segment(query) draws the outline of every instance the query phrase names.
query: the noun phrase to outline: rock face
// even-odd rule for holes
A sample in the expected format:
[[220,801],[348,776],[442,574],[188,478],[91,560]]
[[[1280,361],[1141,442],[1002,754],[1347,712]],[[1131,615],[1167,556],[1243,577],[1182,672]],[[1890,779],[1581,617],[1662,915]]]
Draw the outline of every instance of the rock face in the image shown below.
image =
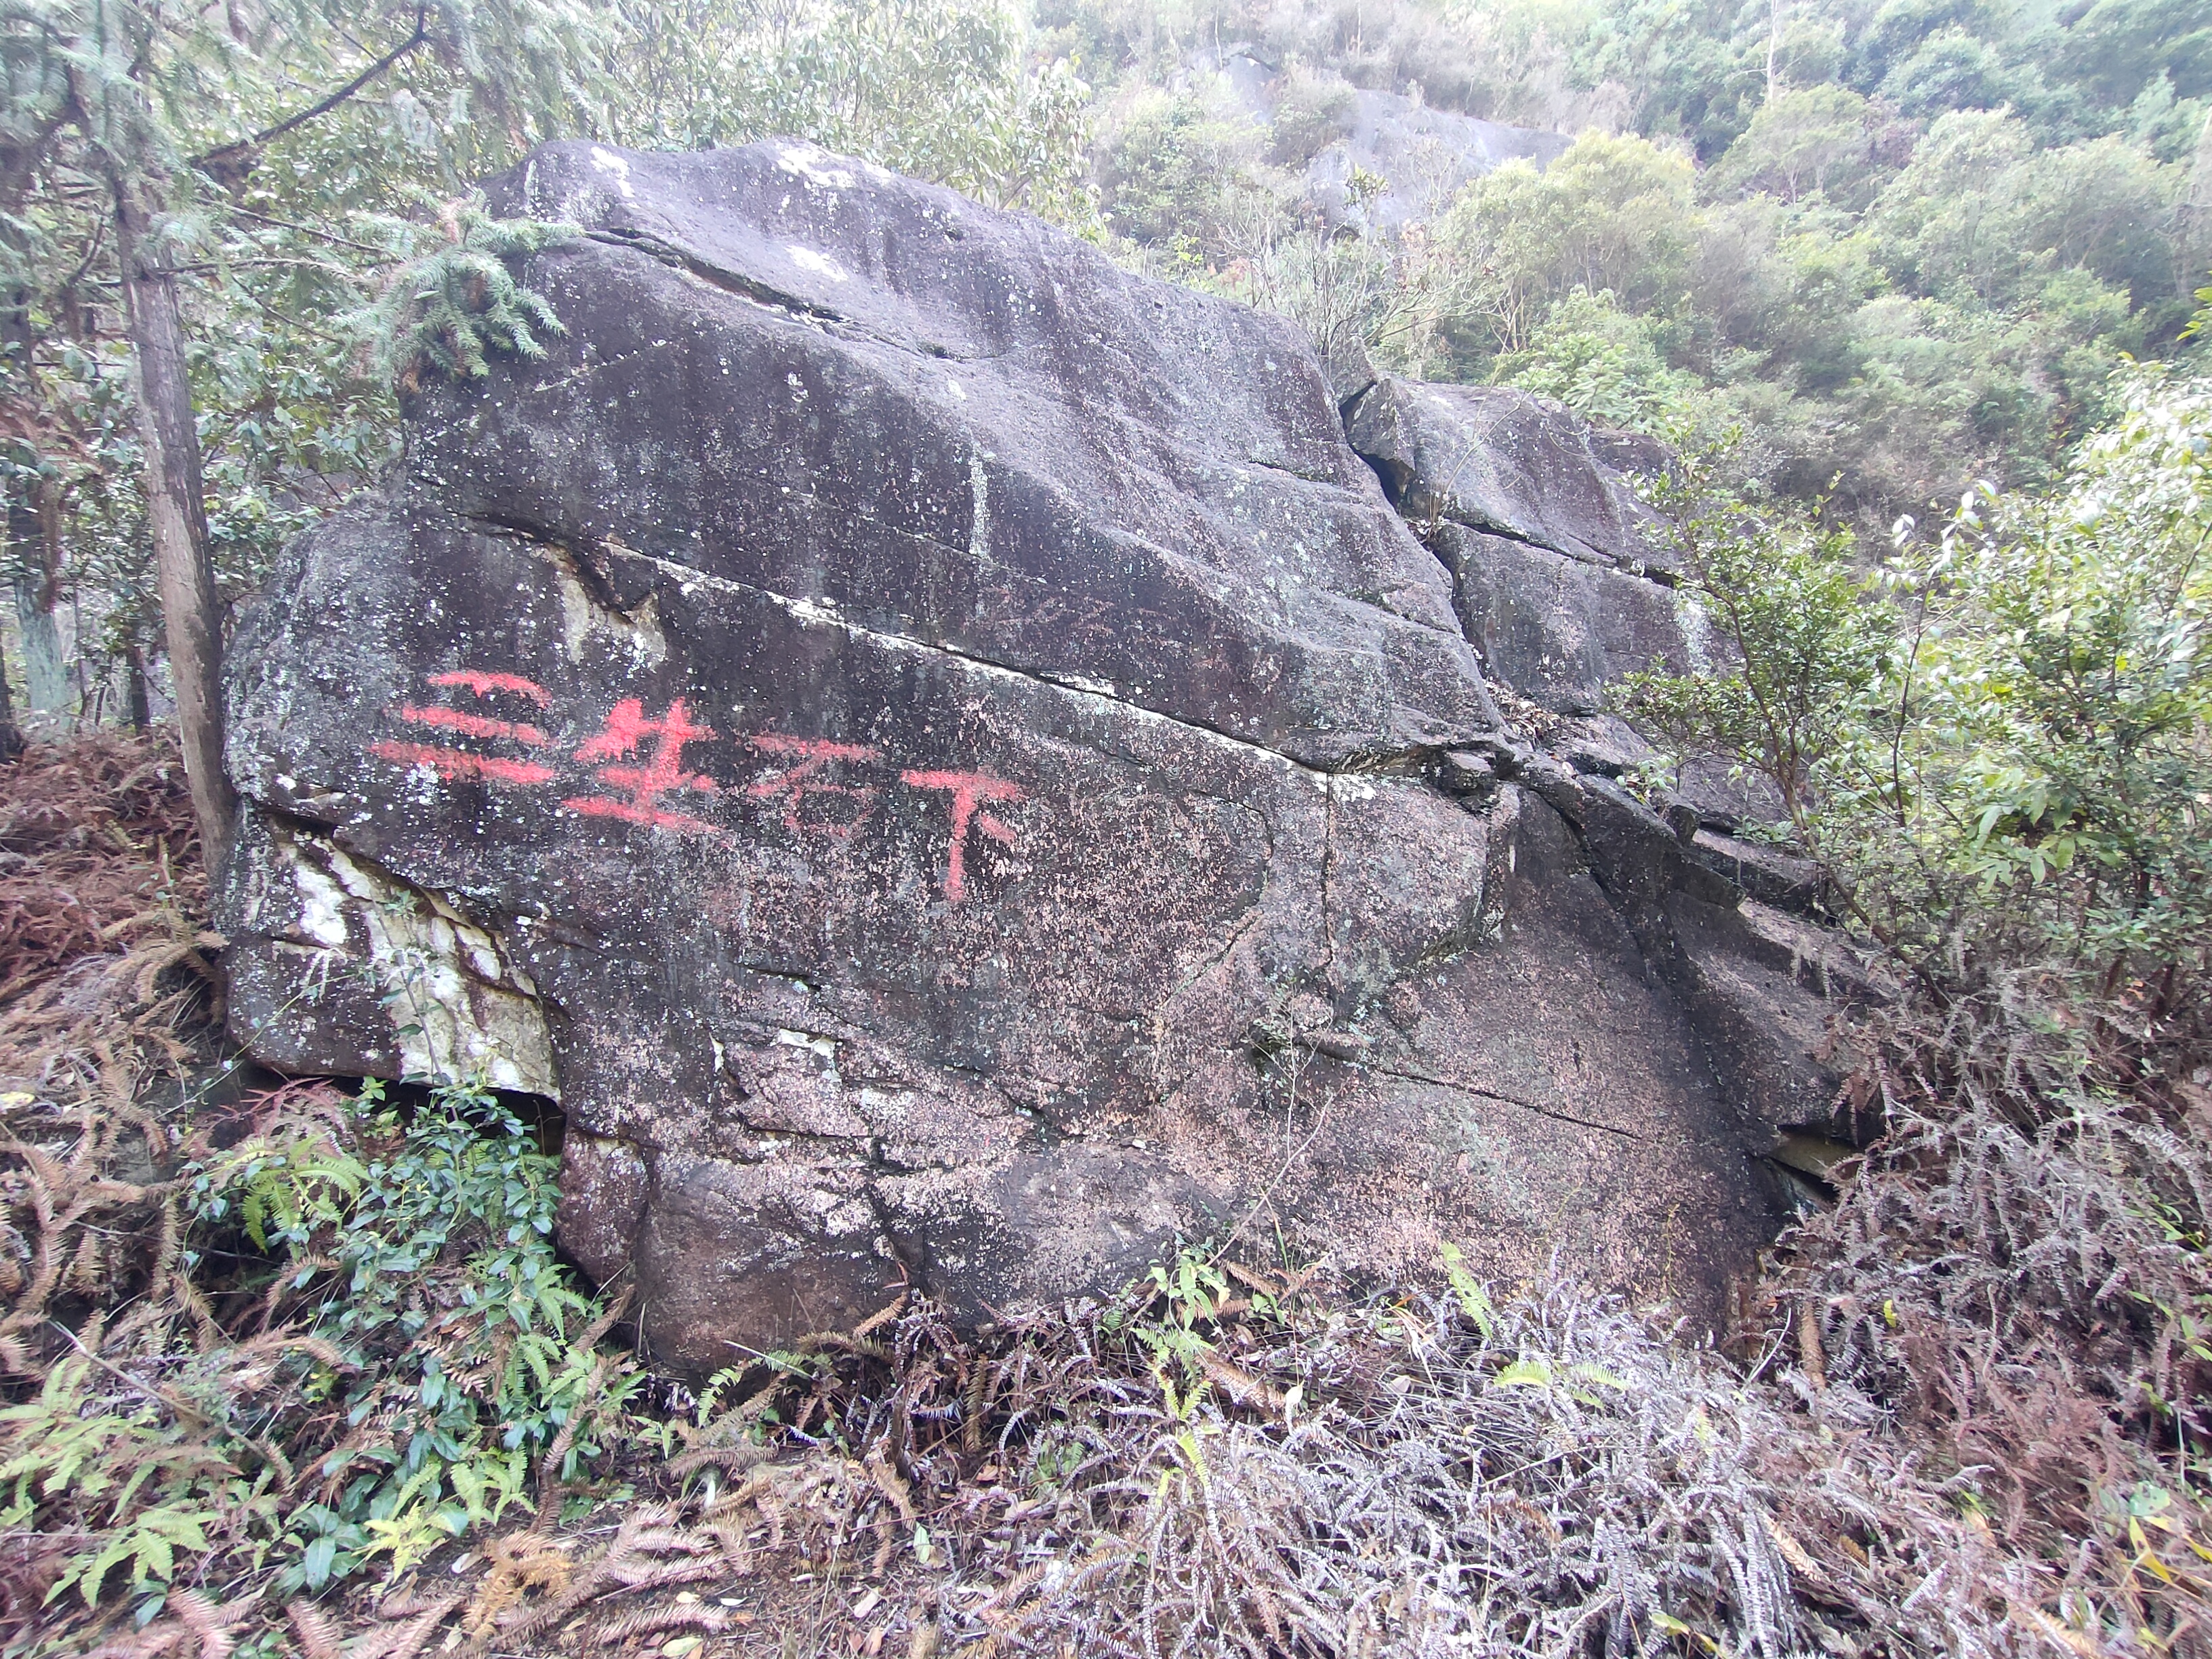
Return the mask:
[[803,146],[772,143],[685,157],[554,144],[491,187],[493,206],[583,228],[523,271],[566,324],[544,358],[415,398],[399,482],[302,539],[232,648],[230,766],[248,807],[222,900],[236,1034],[276,1066],[377,1075],[466,1074],[557,1098],[566,1114],[561,1242],[596,1277],[634,1276],[646,1338],[670,1360],[703,1368],[876,1311],[904,1282],[969,1310],[1110,1288],[1181,1234],[1382,1269],[1430,1265],[1446,1240],[1507,1277],[1570,1267],[1705,1313],[1776,1219],[1756,1159],[1795,1108],[1708,1042],[1723,969],[1796,989],[1796,962],[1750,951],[1735,890],[1637,802],[1504,732],[1443,567],[1390,508],[1306,345],[1279,321],[1138,278],[1045,228]]
[[1453,573],[1460,621],[1492,672],[1530,700],[1558,714],[1595,714],[1604,685],[1664,659],[1679,672],[1707,665],[1707,647],[1685,628],[1672,589],[1678,571],[1631,480],[1665,468],[1665,450],[1651,440],[1595,429],[1550,402],[1509,387],[1428,386],[1378,375],[1356,394],[1346,422],[1351,441],[1379,472],[1395,503]]
[[[1652,752],[1607,706],[1607,690],[1629,673],[1664,665],[1676,673],[1712,668],[1718,648],[1700,609],[1680,593],[1680,560],[1638,495],[1637,481],[1662,473],[1670,463],[1665,447],[1638,434],[1595,428],[1555,403],[1510,387],[1422,385],[1377,374],[1358,352],[1329,365],[1352,445],[1375,469],[1402,514],[1453,576],[1455,612],[1492,679],[1546,714],[1550,743],[1584,768],[1618,776]],[[1719,765],[1693,762],[1677,782],[1682,794],[1717,827],[1781,813],[1765,787],[1731,779]]]
[[1716,656],[1697,610],[1675,591],[1683,572],[1635,482],[1662,472],[1670,460],[1663,447],[1639,435],[1595,428],[1552,402],[1512,388],[1420,385],[1382,374],[1359,361],[1330,365],[1351,442],[1375,469],[1395,505],[1452,574],[1462,626],[1497,680],[1547,714],[1547,744],[1577,772],[1586,807],[1553,791],[1547,797],[1583,830],[1594,861],[1654,967],[1681,998],[1729,1095],[1773,1126],[1820,1125],[1841,1079],[1824,1054],[1831,980],[1850,979],[1854,996],[1869,991],[1835,937],[1774,910],[1819,915],[1826,892],[1817,866],[1717,832],[1743,812],[1773,818],[1779,806],[1716,766],[1688,767],[1668,825],[1608,781],[1650,756],[1650,747],[1605,707],[1606,690],[1628,673],[1656,666],[1705,671]]

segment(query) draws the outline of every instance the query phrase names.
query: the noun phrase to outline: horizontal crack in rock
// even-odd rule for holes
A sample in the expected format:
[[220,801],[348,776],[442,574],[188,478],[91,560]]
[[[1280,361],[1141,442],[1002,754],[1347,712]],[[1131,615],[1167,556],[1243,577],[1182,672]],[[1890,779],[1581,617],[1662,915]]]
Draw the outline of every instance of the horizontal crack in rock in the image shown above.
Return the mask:
[[[838,626],[852,635],[896,648],[933,652],[985,670],[1024,679],[1068,696],[1114,703],[1143,718],[1157,720],[1243,750],[1284,762],[1319,781],[1354,770],[1370,770],[1397,762],[1416,763],[1449,745],[1427,741],[1364,752],[1334,769],[1318,766],[1275,747],[1231,733],[1189,716],[1175,714],[1089,685],[1071,684],[1066,671],[1050,671],[1013,665],[948,643],[872,628],[842,615],[831,602],[794,598],[757,585],[708,573],[678,562],[610,543],[608,553],[645,564],[683,584],[696,584],[725,592],[769,600],[804,622]],[[539,546],[567,552],[564,544],[539,530],[502,519],[472,514],[461,517],[495,533],[513,536]]]
[[898,337],[866,326],[845,313],[791,293],[765,281],[707,259],[694,251],[640,230],[608,229],[587,232],[586,240],[605,246],[641,253],[654,261],[692,276],[711,287],[766,307],[848,331],[860,337],[916,355],[942,361],[967,362],[974,358],[936,342]]
[[1515,1106],[1553,1120],[1601,1132],[1632,1141],[1639,1138],[1630,1132],[1611,1125],[1550,1109],[1522,1098],[1452,1079],[1389,1067],[1364,1061],[1351,1060],[1346,1064],[1401,1080],[1422,1084]]

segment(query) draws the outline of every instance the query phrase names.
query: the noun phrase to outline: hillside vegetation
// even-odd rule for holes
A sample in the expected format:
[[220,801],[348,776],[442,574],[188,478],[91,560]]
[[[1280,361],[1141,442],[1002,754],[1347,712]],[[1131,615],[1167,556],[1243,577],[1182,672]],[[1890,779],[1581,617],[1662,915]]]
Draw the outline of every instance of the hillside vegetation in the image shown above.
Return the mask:
[[[1881,526],[1985,478],[2001,485],[2047,483],[2065,448],[2114,412],[2110,376],[2124,357],[2173,356],[2212,253],[2212,9],[2193,1],[2112,0],[2069,7],[1935,3],[1746,6],[1597,3],[1425,5],[1384,3],[1340,7],[1046,8],[1047,40],[1099,85],[1098,173],[1105,222],[1193,280],[1365,336],[1384,358],[1429,379],[1504,381],[1559,398],[1601,422],[1708,439],[1740,424],[1738,471],[1796,497],[1828,495]],[[1444,110],[1555,129],[1575,142],[1550,166],[1510,161],[1401,235],[1367,234],[1360,214],[1317,230],[1299,188],[1308,159],[1351,127],[1357,89],[1395,92]],[[1281,76],[1271,118],[1261,118],[1216,69],[1240,52]]]

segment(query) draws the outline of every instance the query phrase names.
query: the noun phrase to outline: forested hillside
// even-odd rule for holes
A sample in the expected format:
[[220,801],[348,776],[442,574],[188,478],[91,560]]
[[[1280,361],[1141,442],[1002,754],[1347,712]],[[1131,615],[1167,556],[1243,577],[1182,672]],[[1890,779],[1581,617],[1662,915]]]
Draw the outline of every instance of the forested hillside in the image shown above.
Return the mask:
[[[470,186],[550,136],[678,149],[792,132],[1057,222],[1142,269],[1294,316],[1328,353],[1352,344],[1423,379],[1525,386],[1603,422],[1725,453],[1716,477],[1751,495],[1810,507],[1881,543],[1902,517],[1933,526],[1975,484],[2042,490],[2060,478],[2070,450],[2124,408],[2129,358],[2191,368],[2204,350],[2186,326],[2212,263],[2212,14],[2203,3],[1697,7],[1617,4],[1060,6],[1028,16],[978,0],[769,9],[725,0],[677,7],[555,0],[349,16],[36,3],[12,9],[1,39],[13,89],[0,148],[0,260],[5,260],[5,571],[15,599],[0,691],[32,719],[140,721],[179,697],[209,702],[212,653],[157,626],[156,568],[211,570],[213,592],[172,594],[166,614],[222,618],[258,584],[277,548],[392,465],[398,394],[428,374],[480,374],[487,350],[531,354],[557,319],[532,312],[501,260],[559,232],[487,221]],[[180,439],[149,468],[141,433],[158,402]]]
[[[1058,220],[1164,273],[1298,315],[1324,336],[1363,336],[1385,362],[1431,378],[1524,385],[1605,422],[1710,442],[1738,428],[1737,475],[1881,526],[1980,480],[2034,485],[2114,407],[2109,377],[2124,356],[2173,357],[2212,256],[2212,15],[2201,2],[1743,7],[1607,4],[1043,5],[1033,20],[969,1],[785,11],[723,0],[666,6],[562,0],[351,15],[82,8],[44,0],[12,8],[3,41],[11,84],[0,191],[9,277],[7,428],[14,690],[36,710],[137,708],[152,602],[116,254],[152,227],[180,290],[214,553],[228,594],[244,592],[281,540],[378,471],[391,456],[392,330],[416,299],[395,270],[469,238],[466,187],[547,136],[685,148],[789,131]],[[1414,219],[1364,210],[1385,181],[1352,162],[1318,207],[1307,173],[1355,122],[1361,93],[1559,134],[1564,155],[1509,163],[1421,201]]]
[[[2003,485],[2045,480],[2063,448],[2112,411],[2109,375],[2124,355],[2171,356],[2212,258],[2212,10],[2193,1],[2102,0],[2094,5],[1540,3],[1458,7],[1378,3],[1355,7],[1195,7],[1169,20],[1144,7],[1045,7],[1043,42],[1072,57],[1098,88],[1098,175],[1106,222],[1194,279],[1328,322],[1348,309],[1390,359],[1427,378],[1505,381],[1558,397],[1601,422],[1709,438],[1742,427],[1741,470],[1800,497],[1829,491],[1880,525],[1982,478]],[[1437,108],[1556,130],[1575,142],[1549,167],[1508,161],[1399,235],[1369,234],[1356,208],[1317,234],[1300,224],[1304,162],[1352,124],[1355,89],[1392,91]],[[1215,69],[1242,52],[1283,78],[1265,122]]]

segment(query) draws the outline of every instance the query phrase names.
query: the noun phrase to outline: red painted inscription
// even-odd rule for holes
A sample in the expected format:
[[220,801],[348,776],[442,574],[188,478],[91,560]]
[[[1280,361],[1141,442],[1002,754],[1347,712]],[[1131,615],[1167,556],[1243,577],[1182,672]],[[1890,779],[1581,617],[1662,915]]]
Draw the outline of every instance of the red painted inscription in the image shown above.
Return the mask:
[[[685,746],[716,738],[714,729],[695,720],[680,696],[654,717],[638,697],[616,702],[597,732],[574,746],[571,756],[607,793],[569,795],[561,806],[580,815],[620,820],[677,834],[725,836],[725,827],[677,808],[697,798],[724,796],[725,786],[684,764]],[[742,799],[772,805],[780,801],[787,830],[848,837],[871,817],[883,788],[862,769],[885,759],[878,747],[827,739],[763,732],[744,738],[744,746],[769,761],[772,769],[744,787]],[[1019,845],[1016,830],[987,807],[1028,799],[1021,787],[981,772],[915,769],[897,774],[907,787],[949,795],[950,837],[943,878],[943,894],[955,904],[967,896],[966,854],[971,833],[1011,848]],[[385,740],[368,744],[368,754],[397,765],[428,768],[447,781],[476,781],[502,787],[533,787],[561,781],[562,771],[540,762],[425,743]],[[554,742],[538,725],[435,703],[392,708],[393,720],[454,737],[547,750]],[[429,676],[428,684],[484,699],[513,698],[550,710],[552,696],[537,683],[512,673],[459,669]]]
[[586,763],[635,755],[648,738],[653,744],[644,766],[604,765],[594,773],[599,781],[629,793],[627,801],[604,796],[572,797],[562,801],[563,807],[589,816],[610,817],[685,834],[720,834],[720,827],[708,821],[672,811],[661,805],[662,798],[673,792],[690,790],[712,795],[720,787],[707,775],[685,770],[681,752],[686,743],[714,738],[713,729],[690,723],[684,699],[677,698],[660,719],[647,718],[641,699],[623,699],[614,706],[599,732],[575,749],[575,758]]
[[550,708],[551,696],[543,686],[523,677],[510,673],[460,670],[428,676],[427,683],[434,687],[465,689],[481,697],[497,692],[507,692],[523,696],[542,709]]
[[[529,786],[550,781],[557,775],[542,765],[422,744],[383,742],[370,746],[369,753],[398,764],[429,766],[445,779],[476,778],[500,786]],[[410,704],[392,712],[398,720],[480,738],[511,740],[531,747],[544,747],[550,740],[536,726],[473,714],[441,704],[423,707]],[[440,689],[463,689],[479,697],[501,692],[522,696],[543,708],[550,706],[550,693],[536,683],[511,673],[484,673],[464,670],[430,675],[427,683]]]
[[[849,836],[869,815],[879,790],[877,787],[836,782],[821,775],[835,763],[862,763],[879,759],[881,751],[871,746],[763,732],[748,739],[750,748],[772,756],[791,757],[795,763],[751,783],[745,791],[748,797],[759,799],[785,799],[784,823],[792,831],[818,830],[839,836]],[[803,816],[802,806],[808,799],[843,803],[850,816],[842,819]]]
[[396,711],[397,717],[404,721],[447,729],[465,735],[486,738],[503,738],[535,747],[544,747],[550,741],[544,731],[535,726],[474,715],[440,705],[426,707],[406,705]]
[[952,798],[950,851],[944,890],[948,900],[957,903],[965,894],[964,850],[969,827],[1009,848],[1017,844],[1016,832],[994,815],[976,810],[985,800],[1013,802],[1024,799],[1024,792],[1012,783],[979,773],[939,770],[904,770],[901,780],[912,787],[951,793]]

